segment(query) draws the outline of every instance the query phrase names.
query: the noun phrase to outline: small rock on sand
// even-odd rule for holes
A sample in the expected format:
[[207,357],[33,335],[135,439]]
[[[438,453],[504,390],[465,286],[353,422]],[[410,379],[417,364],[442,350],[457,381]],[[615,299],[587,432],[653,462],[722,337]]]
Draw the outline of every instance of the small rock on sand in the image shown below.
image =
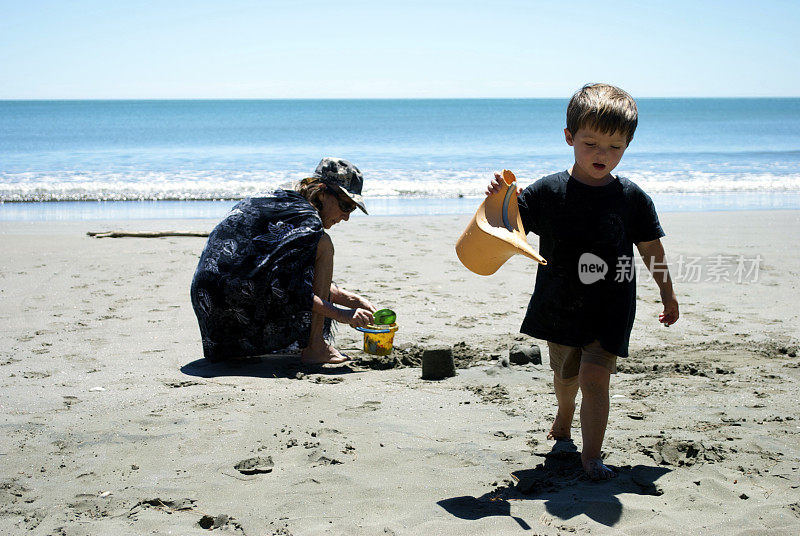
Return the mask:
[[523,365],[531,363],[537,365],[542,364],[540,348],[536,345],[513,344],[509,350],[509,359],[512,364]]

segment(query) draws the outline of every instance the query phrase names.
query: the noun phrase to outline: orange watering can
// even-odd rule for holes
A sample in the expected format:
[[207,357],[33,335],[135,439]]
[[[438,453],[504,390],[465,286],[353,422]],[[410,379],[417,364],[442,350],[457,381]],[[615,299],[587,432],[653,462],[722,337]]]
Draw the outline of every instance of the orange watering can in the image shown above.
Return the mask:
[[516,254],[524,255],[543,265],[548,263],[527,242],[518,210],[516,177],[510,170],[503,170],[504,189],[500,192],[486,197],[456,243],[456,252],[463,265],[478,275],[492,275],[511,257]]

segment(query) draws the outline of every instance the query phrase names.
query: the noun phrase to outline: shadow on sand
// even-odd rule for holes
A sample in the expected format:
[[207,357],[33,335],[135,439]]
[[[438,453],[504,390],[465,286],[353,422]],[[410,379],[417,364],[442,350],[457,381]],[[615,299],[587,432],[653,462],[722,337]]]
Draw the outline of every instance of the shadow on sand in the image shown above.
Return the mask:
[[206,378],[236,376],[241,377],[272,378],[296,378],[305,374],[338,375],[349,374],[358,372],[346,363],[338,365],[305,365],[300,363],[298,354],[273,354],[268,356],[256,357],[231,361],[213,362],[203,358],[191,362],[181,367],[181,372],[187,375]]
[[531,530],[530,525],[520,518],[511,515],[510,500],[542,500],[548,513],[563,520],[567,520],[582,514],[608,527],[615,525],[621,517],[623,508],[618,496],[626,493],[644,495],[660,495],[664,492],[655,484],[659,478],[671,470],[666,468],[640,465],[634,466],[612,467],[618,476],[610,481],[592,482],[584,473],[580,459],[580,454],[572,441],[557,441],[550,452],[534,454],[545,459],[534,468],[512,472],[517,484],[497,488],[481,497],[463,496],[442,500],[437,503],[449,513],[461,519],[476,520],[490,516],[511,516],[524,530]]

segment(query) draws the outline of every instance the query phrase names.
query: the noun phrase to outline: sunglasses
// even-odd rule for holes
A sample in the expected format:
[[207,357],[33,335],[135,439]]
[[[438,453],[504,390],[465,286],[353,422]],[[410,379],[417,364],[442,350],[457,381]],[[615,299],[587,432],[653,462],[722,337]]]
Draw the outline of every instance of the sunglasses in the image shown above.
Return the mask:
[[339,191],[329,186],[326,188],[329,193],[335,194],[340,210],[345,213],[351,213],[358,207],[352,200],[341,195]]

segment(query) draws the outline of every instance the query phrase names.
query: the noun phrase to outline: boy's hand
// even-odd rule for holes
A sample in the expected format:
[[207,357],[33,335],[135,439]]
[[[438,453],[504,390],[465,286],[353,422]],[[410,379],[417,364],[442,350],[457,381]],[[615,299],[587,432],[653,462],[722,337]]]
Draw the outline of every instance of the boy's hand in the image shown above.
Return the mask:
[[[494,173],[494,178],[489,184],[485,193],[488,196],[499,193],[503,190],[505,186],[505,182],[500,172]],[[521,194],[522,189],[518,187],[517,191],[517,195]]]
[[679,307],[677,299],[674,293],[665,296],[662,292],[662,302],[664,306],[663,312],[659,316],[659,321],[666,327],[668,327],[679,319]]
[[646,266],[653,275],[654,279],[660,290],[661,301],[664,307],[663,311],[659,316],[659,320],[666,328],[678,321],[679,315],[679,308],[677,299],[673,289],[672,281],[669,272],[665,257],[664,249],[659,238],[651,241],[637,243],[636,245]]

